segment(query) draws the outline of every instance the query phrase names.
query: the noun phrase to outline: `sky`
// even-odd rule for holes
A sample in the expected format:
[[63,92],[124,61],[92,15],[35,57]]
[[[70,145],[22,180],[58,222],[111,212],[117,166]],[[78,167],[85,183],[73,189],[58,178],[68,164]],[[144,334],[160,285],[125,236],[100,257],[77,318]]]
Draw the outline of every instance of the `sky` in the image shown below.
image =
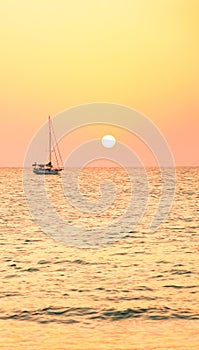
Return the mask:
[[[56,0],[36,0],[29,2],[25,0],[9,0],[1,2],[0,41],[1,53],[0,78],[0,147],[1,151],[0,166],[23,166],[24,158],[30,141],[39,128],[47,119],[49,114],[53,116],[66,109],[82,104],[96,102],[109,102],[128,106],[146,115],[163,133],[172,151],[176,165],[199,165],[198,149],[199,111],[199,0]],[[73,134],[69,135],[70,143],[77,145],[79,141],[86,139],[85,134],[92,138],[92,132],[85,132],[81,139]],[[100,129],[94,132],[93,137],[102,137]],[[120,141],[125,143],[125,134],[120,133]],[[139,155],[142,159],[142,148]]]

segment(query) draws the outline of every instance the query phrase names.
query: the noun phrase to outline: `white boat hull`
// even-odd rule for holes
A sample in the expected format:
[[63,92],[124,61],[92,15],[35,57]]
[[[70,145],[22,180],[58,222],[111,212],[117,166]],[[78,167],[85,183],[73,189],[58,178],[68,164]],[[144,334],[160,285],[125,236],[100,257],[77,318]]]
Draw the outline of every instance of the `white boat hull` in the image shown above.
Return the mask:
[[34,168],[33,171],[35,174],[42,175],[58,175],[62,169],[42,169]]

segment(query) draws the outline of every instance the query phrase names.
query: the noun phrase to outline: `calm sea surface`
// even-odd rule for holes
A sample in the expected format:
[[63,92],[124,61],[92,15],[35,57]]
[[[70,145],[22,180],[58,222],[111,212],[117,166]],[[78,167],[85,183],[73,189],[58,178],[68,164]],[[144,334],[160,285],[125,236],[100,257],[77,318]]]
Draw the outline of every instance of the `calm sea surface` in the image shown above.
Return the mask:
[[[1,169],[0,170],[0,305],[0,350],[68,349],[104,349],[150,349],[199,349],[199,193],[198,189],[199,179],[199,168],[177,168],[177,176],[176,191],[172,209],[166,220],[155,233],[149,233],[148,228],[157,206],[161,190],[160,174],[157,169],[148,169],[150,193],[145,215],[137,226],[133,228],[134,212],[128,219],[128,224],[115,225],[116,233],[123,233],[121,238],[109,244],[93,248],[72,247],[54,240],[43,232],[31,217],[24,195],[21,169]],[[82,212],[68,203],[60,185],[62,177],[52,176],[46,177],[46,186],[49,198],[56,211],[73,225],[86,226],[92,230],[93,226],[108,225],[124,212],[130,195],[130,183],[123,170],[114,168],[108,169],[89,168],[80,175],[79,189],[86,199],[92,203],[99,199],[99,184],[105,178],[115,181],[117,191],[114,203],[101,213]],[[28,170],[32,186],[39,186],[42,178]],[[132,219],[132,230],[128,225]],[[49,228],[52,221],[49,216]],[[140,196],[144,195],[141,187]]]

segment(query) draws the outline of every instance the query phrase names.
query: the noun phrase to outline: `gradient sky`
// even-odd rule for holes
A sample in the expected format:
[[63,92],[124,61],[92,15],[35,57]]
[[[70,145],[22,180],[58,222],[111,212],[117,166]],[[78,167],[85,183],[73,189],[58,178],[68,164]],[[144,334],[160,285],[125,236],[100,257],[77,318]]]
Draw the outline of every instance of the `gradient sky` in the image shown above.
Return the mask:
[[199,36],[199,0],[64,0],[36,0],[29,2],[25,0],[8,0],[1,3],[0,39],[1,55],[0,75],[1,79],[0,90],[1,100],[0,109],[0,147],[1,151],[0,166],[22,166],[28,144],[37,130],[46,120],[49,114],[54,115],[67,108],[81,104],[101,101],[127,105],[141,112],[150,118],[160,129],[169,143],[177,165],[199,165],[198,151],[199,147]]

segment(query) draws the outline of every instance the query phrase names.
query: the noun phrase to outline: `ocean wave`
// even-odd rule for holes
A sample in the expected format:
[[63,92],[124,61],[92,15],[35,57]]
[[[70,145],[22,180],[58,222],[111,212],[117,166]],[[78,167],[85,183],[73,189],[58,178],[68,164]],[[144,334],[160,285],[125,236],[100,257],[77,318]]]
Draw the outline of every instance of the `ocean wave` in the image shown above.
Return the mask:
[[193,320],[199,320],[199,314],[194,314],[189,311],[185,310],[174,310],[167,307],[161,308],[134,308],[136,309],[129,308],[121,310],[113,309],[108,309],[100,310],[87,307],[70,308],[70,307],[63,308],[53,307],[46,307],[46,308],[35,310],[28,310],[16,311],[9,315],[0,315],[0,319],[4,320],[13,319],[20,320],[33,321],[41,323],[50,323],[54,322],[59,323],[75,323],[85,321],[100,320],[117,321],[130,318],[143,318],[153,320],[175,319],[176,318],[180,319]]

